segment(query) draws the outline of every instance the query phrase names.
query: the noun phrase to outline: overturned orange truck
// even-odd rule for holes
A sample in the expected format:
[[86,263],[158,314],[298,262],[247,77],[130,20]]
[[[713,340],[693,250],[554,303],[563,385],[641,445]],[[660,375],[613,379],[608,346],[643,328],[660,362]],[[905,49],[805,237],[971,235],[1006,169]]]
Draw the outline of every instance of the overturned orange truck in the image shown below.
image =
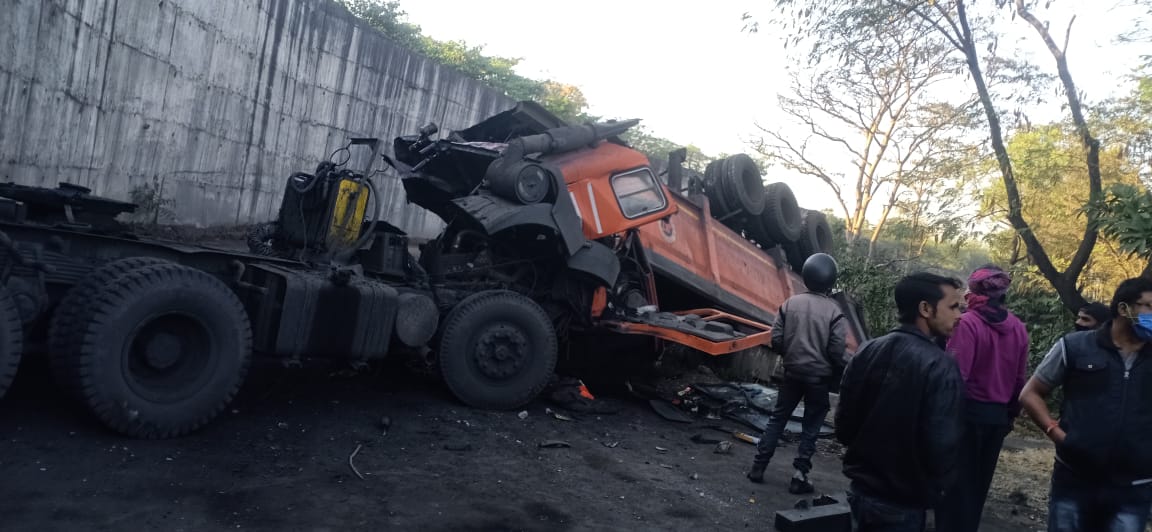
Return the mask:
[[[531,327],[510,318],[506,330],[470,333],[469,338],[439,336],[435,348],[445,381],[461,400],[479,406],[511,407],[536,394],[545,382],[518,381],[512,369],[554,364],[553,349],[577,357],[588,354],[564,347],[576,339],[598,338],[590,345],[603,346],[604,332],[681,344],[711,355],[725,355],[770,344],[771,324],[784,299],[805,288],[796,271],[809,254],[830,250],[832,235],[822,213],[802,210],[784,183],[764,184],[755,163],[744,154],[713,162],[701,176],[682,167],[684,151],[670,153],[668,172],[657,175],[647,157],[618,138],[638,120],[570,126],[532,102],[522,102],[514,108],[433,141],[437,128],[432,123],[416,135],[394,139],[394,152],[409,200],[439,215],[447,224],[442,234],[422,247],[419,261],[434,286],[460,287],[462,297],[478,290],[505,289],[526,297],[550,318],[548,341],[532,342]],[[834,295],[849,319],[849,351],[854,350],[867,334],[858,308],[844,292]],[[481,357],[494,342],[501,346],[503,357]]]

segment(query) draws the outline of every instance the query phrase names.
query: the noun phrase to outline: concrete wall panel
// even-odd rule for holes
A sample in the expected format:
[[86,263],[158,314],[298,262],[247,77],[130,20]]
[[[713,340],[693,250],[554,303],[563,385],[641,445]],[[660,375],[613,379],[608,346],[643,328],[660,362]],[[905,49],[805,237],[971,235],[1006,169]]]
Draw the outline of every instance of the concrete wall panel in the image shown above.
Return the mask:
[[[91,187],[98,194],[126,200],[137,187],[158,187],[171,202],[172,221],[206,226],[271,220],[276,214],[287,174],[310,170],[354,135],[383,138],[388,153],[394,136],[411,134],[424,123],[436,121],[444,131],[461,128],[513,105],[507,97],[455,71],[395,45],[330,0],[8,0],[0,30],[0,178],[27,184],[53,186],[64,180]],[[396,175],[377,174],[384,212],[380,216],[420,237],[431,237],[440,229],[439,219],[407,203]]]

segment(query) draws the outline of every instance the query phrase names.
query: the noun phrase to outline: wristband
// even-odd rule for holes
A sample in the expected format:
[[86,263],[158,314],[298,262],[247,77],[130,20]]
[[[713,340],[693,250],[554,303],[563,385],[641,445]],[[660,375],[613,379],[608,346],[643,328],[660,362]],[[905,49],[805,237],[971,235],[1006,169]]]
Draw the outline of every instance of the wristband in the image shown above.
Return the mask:
[[1054,419],[1047,427],[1045,431],[1045,436],[1050,435],[1051,431],[1056,428],[1059,427],[1059,421],[1055,420]]

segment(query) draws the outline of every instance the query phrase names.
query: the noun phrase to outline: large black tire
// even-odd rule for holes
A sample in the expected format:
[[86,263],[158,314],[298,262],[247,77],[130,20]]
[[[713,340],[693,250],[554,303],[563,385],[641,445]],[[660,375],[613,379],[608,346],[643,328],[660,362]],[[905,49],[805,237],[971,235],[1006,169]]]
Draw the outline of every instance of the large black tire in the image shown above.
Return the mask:
[[519,408],[534,399],[546,386],[553,374],[558,358],[557,339],[552,322],[543,309],[528,297],[510,291],[495,290],[477,293],[463,300],[448,314],[439,343],[439,365],[446,384],[456,397],[469,406],[485,409],[504,410]]
[[831,254],[833,250],[833,235],[825,215],[821,211],[809,210],[804,215],[800,237],[797,241],[797,245],[805,260],[813,254],[818,253],[826,253]]
[[714,217],[724,217],[739,213],[743,219],[759,216],[763,212],[765,201],[765,192],[759,170],[755,162],[747,154],[739,154],[712,162],[705,168],[706,191],[712,207]]
[[72,362],[77,369],[79,389],[88,408],[109,428],[127,436],[154,439],[177,437],[195,431],[214,419],[230,402],[242,384],[251,359],[251,327],[243,305],[225,284],[204,271],[176,264],[159,264],[129,271],[98,290],[90,304],[88,317]]
[[0,398],[3,398],[10,386],[18,370],[23,352],[23,331],[21,317],[15,302],[5,288],[0,290]]
[[798,243],[793,242],[791,243],[781,244],[780,247],[784,251],[787,262],[793,271],[797,273],[801,273],[803,264],[807,257],[802,255],[799,249]]
[[275,246],[275,239],[278,229],[278,222],[266,222],[252,225],[246,232],[246,242],[250,252],[257,255],[270,256],[278,255]]
[[800,209],[793,193],[787,184],[779,182],[769,184],[765,188],[765,208],[761,215],[752,222],[752,236],[760,241],[762,245],[768,246],[795,242],[801,235],[803,222]]
[[713,217],[723,217],[733,211],[725,198],[720,184],[721,180],[722,166],[723,160],[714,160],[707,165],[704,172],[705,180],[705,191],[706,195],[709,199],[710,206]]
[[753,217],[762,215],[765,204],[765,193],[763,181],[758,167],[753,159],[745,154],[736,154],[724,160],[721,167],[720,178],[721,190],[730,208],[734,207],[740,209],[746,216]]
[[122,275],[143,267],[168,263],[162,259],[151,257],[131,257],[110,262],[96,269],[69,290],[56,308],[49,324],[48,341],[50,366],[57,385],[70,397],[75,400],[83,399],[80,389],[78,365],[76,363],[76,354],[91,314],[90,305],[97,293]]

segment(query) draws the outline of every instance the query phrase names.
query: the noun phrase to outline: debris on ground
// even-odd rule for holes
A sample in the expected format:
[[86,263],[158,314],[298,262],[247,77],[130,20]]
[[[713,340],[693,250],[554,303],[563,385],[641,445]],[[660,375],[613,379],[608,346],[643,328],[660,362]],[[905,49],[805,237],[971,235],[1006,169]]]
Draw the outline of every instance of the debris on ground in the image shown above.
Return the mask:
[[539,448],[570,448],[571,446],[568,442],[560,440],[546,440],[538,444]]
[[529,415],[527,411],[522,411],[518,413],[518,418],[522,420],[526,419]]
[[850,509],[847,503],[826,495],[822,495],[813,500],[801,499],[794,504],[792,509],[775,512],[775,529],[784,532],[819,531],[828,530],[848,530],[851,525]]
[[684,423],[691,423],[695,420],[689,415],[668,402],[660,399],[650,399],[649,403],[653,410],[660,416],[669,421]]
[[573,412],[586,414],[609,415],[619,413],[620,407],[605,400],[598,400],[591,392],[584,382],[579,379],[570,377],[557,377],[555,381],[549,386],[544,395],[548,400],[557,406]]
[[714,451],[715,454],[730,454],[732,447],[732,443],[729,441],[721,441],[716,444]]
[[553,417],[558,420],[565,421],[575,421],[575,419],[571,417],[557,412],[550,409],[551,408],[546,408],[544,413]]
[[[774,388],[754,383],[719,382],[715,383],[698,383],[677,388],[674,392],[660,397],[648,398],[649,403],[655,412],[666,420],[683,423],[691,423],[701,415],[706,419],[730,419],[762,433],[767,426],[780,392]],[[785,433],[800,434],[803,428],[804,407],[802,403],[796,407],[785,427]],[[818,436],[822,438],[830,438],[834,433],[831,423],[832,416],[831,411],[823,421]],[[630,384],[630,389],[639,390],[639,386]]]
[[356,467],[354,463],[354,457],[358,454],[362,447],[362,444],[358,444],[349,456],[347,462],[350,468],[355,475],[362,480],[364,480],[364,477]]

